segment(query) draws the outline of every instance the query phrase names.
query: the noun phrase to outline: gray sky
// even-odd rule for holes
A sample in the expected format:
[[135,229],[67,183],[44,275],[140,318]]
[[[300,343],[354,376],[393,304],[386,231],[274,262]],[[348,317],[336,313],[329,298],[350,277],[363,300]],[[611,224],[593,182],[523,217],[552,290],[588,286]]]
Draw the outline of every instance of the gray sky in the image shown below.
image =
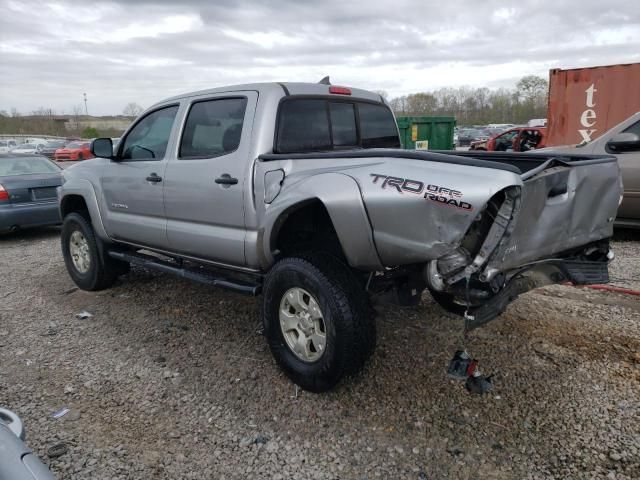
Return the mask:
[[120,114],[127,102],[136,102],[144,107],[176,93],[224,85],[260,81],[317,81],[329,73],[333,83],[387,91],[391,97],[448,86],[511,86],[526,73],[547,76],[550,68],[566,68],[640,61],[640,0],[521,0],[514,2],[487,0],[410,1],[258,0],[117,1],[113,2],[62,0],[56,1],[0,0],[0,110],[15,108],[24,113],[43,106],[66,114],[82,102],[82,93],[87,92],[90,114]]

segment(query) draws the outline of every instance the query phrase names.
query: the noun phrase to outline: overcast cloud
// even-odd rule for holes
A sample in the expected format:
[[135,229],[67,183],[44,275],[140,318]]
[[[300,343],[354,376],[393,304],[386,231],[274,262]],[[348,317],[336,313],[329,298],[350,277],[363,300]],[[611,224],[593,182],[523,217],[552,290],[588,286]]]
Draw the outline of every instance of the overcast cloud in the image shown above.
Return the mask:
[[41,106],[54,109],[59,113],[70,113],[74,105],[81,104],[83,91],[87,93],[90,114],[119,114],[129,101],[146,106],[176,93],[224,85],[260,81],[316,81],[329,74],[333,83],[387,91],[390,97],[447,86],[511,86],[526,73],[547,76],[549,68],[564,68],[640,61],[640,4],[637,0],[503,1],[484,0],[412,1],[334,1],[276,0],[270,1],[196,0],[174,1],[153,0],[104,2],[0,0],[0,110],[31,111]]

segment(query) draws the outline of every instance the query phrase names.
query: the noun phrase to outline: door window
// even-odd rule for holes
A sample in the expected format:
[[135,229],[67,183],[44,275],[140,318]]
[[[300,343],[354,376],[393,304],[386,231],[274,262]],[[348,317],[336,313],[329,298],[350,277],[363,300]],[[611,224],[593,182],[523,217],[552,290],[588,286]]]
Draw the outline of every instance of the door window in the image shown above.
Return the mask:
[[247,98],[227,98],[201,101],[193,104],[188,114],[180,145],[179,158],[186,159],[210,158],[230,153],[236,150],[240,143],[244,117],[247,104]]
[[495,142],[496,146],[496,150],[501,151],[505,151],[508,149],[512,148],[513,141],[518,134],[518,130],[513,130],[515,131],[510,131],[503,134],[495,138]]
[[124,141],[121,156],[123,160],[135,161],[140,160],[161,160],[164,158],[174,120],[178,110],[178,105],[154,111],[146,116],[139,122],[138,122],[128,134]]
[[640,136],[640,121],[628,127],[624,130],[624,133],[632,133],[636,134]]

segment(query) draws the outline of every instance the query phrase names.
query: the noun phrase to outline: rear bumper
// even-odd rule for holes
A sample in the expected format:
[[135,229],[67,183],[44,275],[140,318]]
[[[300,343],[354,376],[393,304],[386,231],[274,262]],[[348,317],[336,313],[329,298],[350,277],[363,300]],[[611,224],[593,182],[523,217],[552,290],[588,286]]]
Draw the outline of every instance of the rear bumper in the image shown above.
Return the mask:
[[15,227],[23,228],[43,226],[61,224],[61,219],[57,200],[52,201],[20,204],[14,204],[0,205],[0,232],[8,231]]
[[480,306],[468,310],[466,325],[469,330],[479,327],[494,319],[504,312],[509,304],[522,294],[534,289],[553,284],[569,282],[575,285],[584,285],[603,284],[609,282],[608,261],[590,261],[570,258],[563,260],[551,260],[547,263],[536,265],[515,274],[496,295],[487,300]]

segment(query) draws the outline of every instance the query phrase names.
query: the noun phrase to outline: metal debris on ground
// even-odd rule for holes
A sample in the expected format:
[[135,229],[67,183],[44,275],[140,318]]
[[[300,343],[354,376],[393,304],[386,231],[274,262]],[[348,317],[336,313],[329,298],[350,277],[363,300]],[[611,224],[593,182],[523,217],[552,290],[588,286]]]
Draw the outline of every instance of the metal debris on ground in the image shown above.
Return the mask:
[[449,377],[460,380],[465,380],[477,370],[478,365],[478,361],[470,357],[466,350],[459,350],[455,352],[454,356],[450,362],[447,371]]
[[487,393],[493,389],[492,379],[493,375],[486,376],[482,375],[478,370],[474,375],[469,376],[465,384],[465,388],[471,393],[481,394]]
[[61,442],[52,446],[47,449],[47,454],[49,458],[57,458],[67,453],[68,449],[67,445],[66,444]]
[[87,319],[93,317],[93,314],[92,314],[85,310],[86,311],[82,311],[75,315],[75,317],[82,320]]
[[63,407],[63,408],[56,412],[52,414],[52,416],[54,419],[58,419],[64,416],[69,413],[70,409],[66,407]]

